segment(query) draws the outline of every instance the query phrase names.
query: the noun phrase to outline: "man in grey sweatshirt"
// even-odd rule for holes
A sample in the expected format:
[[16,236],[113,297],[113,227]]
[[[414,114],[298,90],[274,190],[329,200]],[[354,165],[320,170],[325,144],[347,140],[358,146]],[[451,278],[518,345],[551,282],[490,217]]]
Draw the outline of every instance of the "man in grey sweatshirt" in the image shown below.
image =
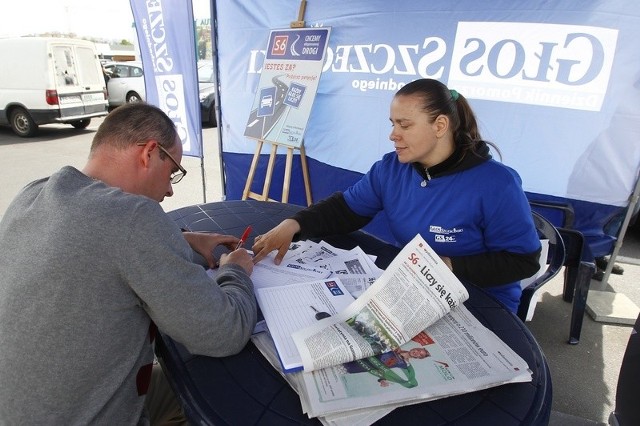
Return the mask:
[[[239,352],[247,342],[256,321],[256,305],[250,275],[254,264],[245,249],[234,250],[237,237],[214,234],[183,233],[158,205],[186,172],[180,165],[183,149],[172,121],[160,109],[146,104],[132,104],[116,108],[104,121],[94,138],[87,163],[82,172],[68,165],[47,178],[30,183],[17,195],[0,222],[0,425],[33,424],[137,424],[147,422],[144,406],[152,369],[155,326],[194,353],[220,357]],[[194,249],[214,267],[213,249],[222,244],[233,251],[221,257],[216,278],[210,278],[203,267],[193,262]]]

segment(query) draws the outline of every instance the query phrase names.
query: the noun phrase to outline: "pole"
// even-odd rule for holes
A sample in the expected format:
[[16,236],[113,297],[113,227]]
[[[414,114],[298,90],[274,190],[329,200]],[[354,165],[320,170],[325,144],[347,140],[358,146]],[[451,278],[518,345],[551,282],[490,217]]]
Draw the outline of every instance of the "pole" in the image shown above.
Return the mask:
[[[211,8],[210,12],[211,16],[211,34],[212,56],[214,71],[214,78],[216,90],[215,99],[215,106],[216,112],[220,111],[220,94],[218,82],[219,82],[218,52],[217,45],[218,34],[216,6],[215,2],[211,2]],[[223,157],[223,137],[221,127],[222,129],[222,114],[216,113],[218,139],[218,150],[219,156],[218,158],[221,187],[222,191],[222,200],[226,200],[226,187]]]
[[632,217],[639,199],[640,193],[640,178],[638,178],[632,195],[631,194],[630,200],[623,223],[620,230],[613,252],[608,261],[604,275],[600,285],[600,291],[605,289],[614,264],[623,243],[623,240],[630,221]]
[[201,173],[202,181],[203,199],[203,203],[207,203],[206,194],[206,187],[205,170],[204,159],[204,155],[202,155],[201,158]]

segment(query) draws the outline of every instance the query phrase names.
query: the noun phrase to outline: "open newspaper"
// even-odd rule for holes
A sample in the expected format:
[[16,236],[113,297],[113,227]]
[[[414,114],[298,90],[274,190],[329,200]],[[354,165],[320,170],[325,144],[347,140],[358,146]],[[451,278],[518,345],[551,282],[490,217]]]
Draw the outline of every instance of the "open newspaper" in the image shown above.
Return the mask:
[[[525,361],[478,321],[461,303],[468,298],[468,292],[421,237],[417,236],[402,251],[372,285],[346,306],[348,295],[334,296],[348,291],[341,281],[341,274],[328,267],[328,277],[276,287],[263,285],[260,272],[254,279],[259,302],[269,326],[270,331],[252,336],[252,341],[299,394],[304,412],[328,425],[369,425],[397,407],[478,390],[506,383],[531,381],[531,374]],[[273,342],[287,340],[288,348],[295,352],[308,372],[284,374],[281,351]],[[306,249],[307,256],[316,266],[330,263],[320,253],[334,252],[330,257],[336,265],[347,252],[324,245]],[[280,325],[268,320],[275,311],[279,317]],[[272,298],[273,307],[264,303],[265,295]],[[297,265],[296,254],[288,259]],[[309,250],[319,255],[310,257]],[[312,265],[301,262],[307,269]]]
[[[338,426],[369,425],[398,407],[484,389],[508,383],[531,381],[531,373],[526,362],[474,317],[463,304],[424,330],[400,348],[392,352],[307,373],[282,374],[300,397],[303,410],[310,417],[318,417],[324,424]],[[277,352],[268,333],[252,336],[254,343],[271,363],[279,370]]]
[[[258,277],[254,277],[258,302],[277,347],[283,347],[282,341],[292,338],[305,371],[311,371],[392,351],[398,348],[468,298],[467,290],[421,236],[417,235],[411,242],[406,245],[377,280],[345,309],[330,304],[344,294],[338,279],[327,281],[300,283],[290,288],[265,286]],[[322,298],[331,312],[327,317],[296,331],[290,325],[306,325],[299,319],[310,317],[301,310],[319,309],[313,306],[314,300],[306,301],[305,293],[310,297],[323,291]],[[291,370],[295,365],[288,365],[284,368]],[[284,296],[289,292],[297,295]]]

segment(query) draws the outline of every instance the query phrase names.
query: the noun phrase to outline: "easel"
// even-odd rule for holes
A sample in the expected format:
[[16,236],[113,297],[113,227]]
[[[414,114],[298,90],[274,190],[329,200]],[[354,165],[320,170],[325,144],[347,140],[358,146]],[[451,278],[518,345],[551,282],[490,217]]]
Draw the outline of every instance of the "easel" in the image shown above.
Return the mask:
[[[277,150],[281,144],[262,140],[258,140],[256,150],[254,154],[244,190],[242,199],[245,200],[249,198],[264,201],[278,201],[268,197],[275,161]],[[264,142],[270,143],[272,145],[268,164],[262,194],[255,193],[250,190],[256,170],[260,155]],[[289,194],[294,147],[287,146],[286,164],[283,183],[282,198],[281,202],[287,203]],[[311,205],[312,201],[306,156],[303,143],[299,148],[304,183],[307,203],[307,205]]]
[[[286,162],[283,185],[281,202],[287,203],[289,194],[293,156],[296,148],[282,144],[274,142],[262,140],[258,140],[257,146],[252,161],[243,193],[242,199],[245,200],[249,198],[264,201],[272,201],[277,202],[277,200],[269,198],[269,192],[277,151],[279,146],[283,146],[287,148]],[[262,147],[266,141],[272,145],[268,164],[262,194],[251,192],[251,185],[254,179]],[[306,196],[307,205],[311,205],[312,201],[308,169],[304,147],[304,141],[299,147],[301,163]],[[303,19],[306,6],[306,0],[301,0],[298,16],[298,20],[291,22],[290,28],[303,28],[305,23]]]

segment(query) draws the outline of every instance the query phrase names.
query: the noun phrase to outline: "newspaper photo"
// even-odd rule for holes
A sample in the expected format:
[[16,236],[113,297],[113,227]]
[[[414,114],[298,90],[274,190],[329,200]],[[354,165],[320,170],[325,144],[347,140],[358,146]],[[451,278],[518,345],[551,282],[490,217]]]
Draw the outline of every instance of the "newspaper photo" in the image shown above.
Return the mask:
[[337,276],[341,277],[342,282],[353,296],[358,297],[384,272],[377,267],[372,259],[358,247],[351,250],[338,249],[325,242],[299,241],[291,244],[280,265],[274,264],[275,252],[270,253],[265,259],[255,265],[251,278],[254,283],[255,288],[272,287],[309,281]]
[[291,284],[318,279],[326,278],[331,275],[331,271],[317,266],[311,260],[317,258],[319,251],[325,254],[331,253],[330,256],[335,256],[335,253],[324,251],[321,249],[316,249],[317,243],[303,241],[301,242],[292,243],[288,251],[280,265],[274,263],[275,252],[270,254],[260,262],[254,265],[254,269],[251,277],[255,288],[271,287],[275,287],[287,284]]

